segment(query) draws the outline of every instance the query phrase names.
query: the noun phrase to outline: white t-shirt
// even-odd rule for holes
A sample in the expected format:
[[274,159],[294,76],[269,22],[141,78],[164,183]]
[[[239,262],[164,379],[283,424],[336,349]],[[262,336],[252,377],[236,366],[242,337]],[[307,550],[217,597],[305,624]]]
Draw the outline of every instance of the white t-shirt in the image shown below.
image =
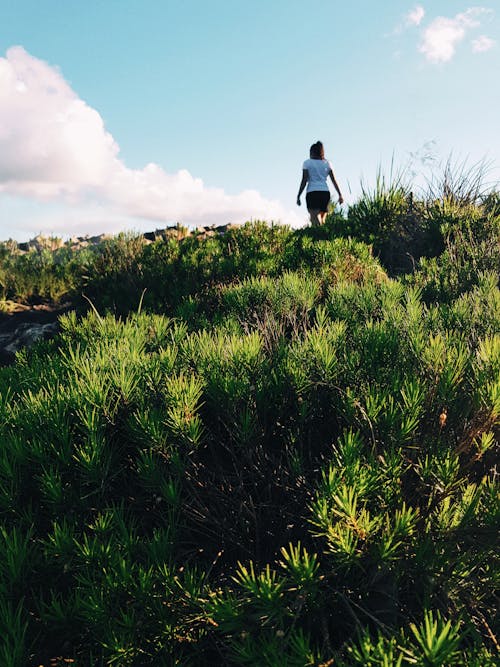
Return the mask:
[[307,192],[316,191],[329,191],[327,180],[328,175],[332,167],[331,163],[325,159],[306,159],[303,164],[303,169],[308,171]]

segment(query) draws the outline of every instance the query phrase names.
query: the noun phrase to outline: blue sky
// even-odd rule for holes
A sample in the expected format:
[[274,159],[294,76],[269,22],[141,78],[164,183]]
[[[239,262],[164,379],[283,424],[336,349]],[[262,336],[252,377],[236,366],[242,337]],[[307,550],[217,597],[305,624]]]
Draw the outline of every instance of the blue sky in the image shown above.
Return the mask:
[[260,217],[305,225],[307,212],[294,206],[302,165],[312,141],[322,139],[348,204],[359,195],[361,179],[373,181],[378,166],[388,173],[393,155],[396,166],[405,166],[413,158],[417,171],[424,155],[436,164],[450,154],[474,162],[485,157],[493,163],[491,179],[500,177],[500,110],[500,7],[497,0],[476,5],[458,0],[360,2],[277,0],[175,0],[0,0],[0,238],[26,239],[39,232],[68,236],[126,229],[149,230],[179,221],[190,225],[222,223]]

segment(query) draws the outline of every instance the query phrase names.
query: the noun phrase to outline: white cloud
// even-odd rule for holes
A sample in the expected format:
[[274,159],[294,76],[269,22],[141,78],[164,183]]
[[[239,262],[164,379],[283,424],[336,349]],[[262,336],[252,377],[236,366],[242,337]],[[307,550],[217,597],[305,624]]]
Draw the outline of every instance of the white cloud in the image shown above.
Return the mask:
[[430,63],[442,63],[449,62],[455,54],[457,46],[465,37],[468,31],[472,29],[480,26],[481,22],[480,18],[492,11],[481,7],[468,8],[465,12],[457,14],[454,18],[438,17],[427,26],[423,32],[423,37],[419,50]]
[[184,169],[172,174],[168,173],[155,163],[138,170],[128,168],[119,157],[119,145],[107,130],[99,113],[81,100],[64,79],[59,70],[34,57],[18,46],[8,50],[5,58],[0,58],[0,193],[29,200],[63,203],[79,210],[101,211],[103,219],[116,220],[122,216],[130,222],[147,220],[164,223],[179,221],[186,224],[200,224],[240,222],[253,218],[275,219],[295,223],[300,220],[295,213],[289,212],[277,201],[267,200],[254,190],[248,190],[235,195],[227,195],[223,189],[207,186]]
[[414,8],[404,15],[401,21],[390,34],[395,35],[400,35],[404,32],[410,28],[414,27],[419,26],[425,16],[425,12],[424,8],[420,5],[416,5]]
[[95,186],[104,181],[119,164],[117,157],[119,148],[110,134],[105,131],[102,120],[98,113],[77,97],[57,70],[31,56],[19,46],[8,50],[6,58],[0,58],[0,182],[2,190],[24,192],[34,196],[49,197],[64,193],[76,193],[82,186]]
[[411,26],[418,26],[422,21],[425,15],[425,9],[420,5],[418,5],[413,9],[406,15],[406,19],[405,21],[406,25]]
[[476,39],[472,40],[472,52],[477,53],[485,52],[489,50],[494,46],[496,42],[492,39],[485,35],[481,35]]

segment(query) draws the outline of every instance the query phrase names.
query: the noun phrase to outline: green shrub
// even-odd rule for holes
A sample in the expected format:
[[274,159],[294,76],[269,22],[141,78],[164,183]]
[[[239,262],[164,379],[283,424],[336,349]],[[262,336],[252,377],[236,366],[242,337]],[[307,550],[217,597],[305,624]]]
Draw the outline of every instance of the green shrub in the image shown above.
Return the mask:
[[[337,236],[345,218],[337,213],[320,230],[292,230],[253,223],[204,240],[199,234],[146,244],[132,236],[122,236],[79,259],[64,248],[49,257],[0,253],[1,268],[31,266],[26,298],[42,287],[41,275],[49,276],[47,290],[54,289],[58,252],[75,295],[83,286],[93,305],[83,317],[72,311],[60,318],[61,334],[17,355],[15,365],[0,369],[0,664],[492,666],[497,663],[498,532],[500,513],[497,466],[500,421],[500,289],[482,244],[491,247],[499,209],[493,195],[466,211],[463,200],[418,210],[445,231],[446,251],[434,259],[421,262],[413,276],[389,279],[366,243]],[[352,214],[380,216],[371,230],[387,240],[408,213],[406,193],[385,194]],[[462,257],[476,263],[464,282]]]

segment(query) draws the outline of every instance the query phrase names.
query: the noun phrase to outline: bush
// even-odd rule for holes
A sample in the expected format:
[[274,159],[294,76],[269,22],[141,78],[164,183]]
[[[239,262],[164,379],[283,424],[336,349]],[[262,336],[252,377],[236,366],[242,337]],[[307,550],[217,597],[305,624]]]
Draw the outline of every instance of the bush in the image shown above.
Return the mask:
[[[322,229],[294,231],[255,223],[207,239],[196,235],[147,243],[127,234],[84,254],[3,254],[2,267],[17,281],[20,267],[29,267],[26,295],[55,289],[57,271],[63,271],[65,289],[84,290],[94,305],[85,316],[72,311],[61,318],[60,336],[17,354],[16,363],[0,371],[0,663],[14,667],[30,665],[233,665],[494,666],[498,658],[496,609],[498,575],[497,530],[500,511],[497,469],[500,410],[500,295],[492,240],[498,225],[498,203],[493,195],[467,209],[463,201],[430,203],[418,213],[442,231],[446,250],[438,257],[420,261],[413,275],[389,278],[364,241],[338,237],[343,217],[336,213]],[[407,194],[394,192],[374,204],[373,244],[385,239],[390,264],[390,238],[407,214]],[[372,205],[365,201],[350,217],[360,235],[362,217]]]
[[181,661],[193,664],[374,664],[495,664],[492,643],[499,485],[491,471],[498,452],[500,346],[498,336],[500,298],[497,287],[479,288],[450,304],[426,306],[419,291],[396,281],[333,284],[324,290],[320,279],[286,272],[278,280],[252,278],[222,290],[214,312],[202,330],[178,319],[140,313],[120,321],[111,315],[63,316],[61,337],[20,355],[15,365],[0,371],[2,448],[0,454],[1,570],[3,633],[0,648],[12,665],[47,664],[58,656],[87,664],[145,665]]
[[393,275],[411,271],[418,259],[423,256],[433,256],[441,253],[443,245],[439,227],[432,218],[426,215],[425,203],[416,198],[409,185],[405,183],[401,176],[388,183],[379,170],[373,192],[364,188],[360,198],[350,209],[343,225],[335,225],[338,235],[351,236],[372,246],[375,256],[379,258],[383,266]]

